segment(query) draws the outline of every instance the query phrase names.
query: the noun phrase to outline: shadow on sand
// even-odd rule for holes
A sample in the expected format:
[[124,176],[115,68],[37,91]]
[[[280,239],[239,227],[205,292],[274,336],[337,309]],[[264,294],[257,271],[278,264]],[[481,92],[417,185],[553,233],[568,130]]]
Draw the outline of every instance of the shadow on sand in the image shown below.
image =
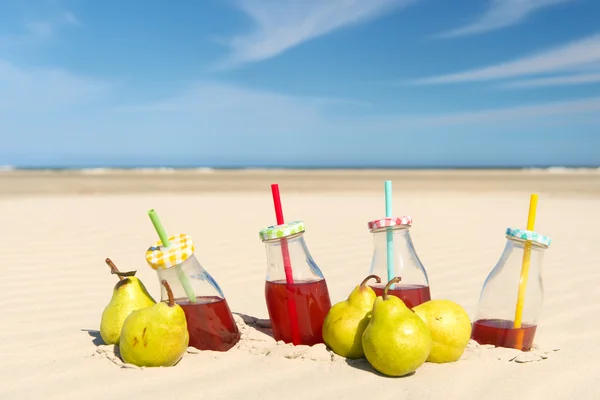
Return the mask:
[[370,372],[378,376],[385,378],[396,379],[400,379],[409,377],[415,374],[415,372],[402,376],[397,377],[389,376],[383,374],[377,371],[369,362],[365,357],[360,359],[345,359],[346,364],[354,368],[368,372]]
[[86,329],[81,329],[82,332],[87,332],[88,334],[92,339],[92,343],[96,346],[104,345],[106,344],[103,340],[98,330]]
[[233,312],[231,313],[241,318],[247,327],[258,331],[269,336],[274,339],[274,337],[271,322],[269,319],[262,319],[245,314],[237,312]]

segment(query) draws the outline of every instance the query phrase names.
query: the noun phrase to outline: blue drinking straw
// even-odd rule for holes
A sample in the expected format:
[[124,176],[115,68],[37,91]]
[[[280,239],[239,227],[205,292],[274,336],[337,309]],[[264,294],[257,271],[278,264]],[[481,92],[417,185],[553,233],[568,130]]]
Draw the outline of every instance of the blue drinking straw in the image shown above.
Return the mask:
[[[393,237],[393,233],[388,227],[388,231],[386,232],[387,246],[387,268],[388,282],[395,277],[394,270],[394,258]],[[389,181],[385,181],[385,207],[386,217],[392,217],[392,182],[388,180]],[[390,288],[394,288],[394,285],[391,285]]]

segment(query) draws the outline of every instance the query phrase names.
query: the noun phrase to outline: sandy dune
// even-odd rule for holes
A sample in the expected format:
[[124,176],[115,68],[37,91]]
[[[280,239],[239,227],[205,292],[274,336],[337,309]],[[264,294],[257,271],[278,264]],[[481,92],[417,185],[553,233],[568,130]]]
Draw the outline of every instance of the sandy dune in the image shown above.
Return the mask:
[[[505,228],[525,226],[530,189],[540,191],[536,231],[551,236],[554,242],[545,255],[544,278],[546,301],[536,340],[543,349],[560,349],[539,362],[517,363],[500,350],[470,348],[460,362],[442,365],[426,364],[411,377],[396,379],[379,376],[364,362],[349,362],[331,355],[322,347],[295,356],[255,329],[255,320],[268,318],[264,298],[265,253],[257,231],[275,221],[268,183],[280,181],[286,220],[303,219],[308,227],[305,237],[311,253],[327,279],[332,302],[341,301],[367,273],[372,253],[372,239],[365,223],[383,215],[383,173],[361,189],[322,175],[317,186],[328,189],[311,191],[308,186],[285,184],[295,179],[261,175],[252,187],[233,191],[230,176],[224,189],[212,182],[209,190],[199,185],[193,190],[159,183],[155,191],[127,188],[108,194],[87,192],[90,182],[83,178],[65,184],[57,175],[0,173],[0,217],[5,238],[0,244],[2,270],[0,311],[0,399],[42,398],[46,399],[120,398],[301,399],[352,398],[403,399],[477,398],[486,399],[600,399],[600,255],[598,248],[600,217],[600,174],[575,175],[571,180],[549,175],[527,187],[512,173],[498,174],[501,188],[495,191],[484,176],[461,177],[457,188],[448,188],[448,176],[430,177],[420,184],[415,177],[407,184],[394,178],[394,211],[413,216],[412,239],[430,277],[432,297],[456,300],[472,314],[476,307],[481,285],[503,250]],[[110,299],[115,280],[103,261],[108,256],[124,270],[134,269],[156,299],[160,297],[156,274],[145,264],[144,251],[157,239],[146,212],[155,207],[170,233],[188,233],[196,240],[196,256],[222,287],[233,312],[247,316],[248,325],[238,318],[245,336],[238,348],[225,353],[187,354],[176,368],[142,370],[122,368],[109,360],[97,334],[101,312]],[[110,187],[110,177],[102,176],[103,185]],[[44,191],[36,190],[36,182],[43,182]],[[560,183],[571,181],[570,192]],[[125,177],[112,176],[116,185]],[[247,342],[252,339],[264,343],[257,345]],[[240,186],[249,184],[238,176]],[[176,182],[186,186],[187,178]]]

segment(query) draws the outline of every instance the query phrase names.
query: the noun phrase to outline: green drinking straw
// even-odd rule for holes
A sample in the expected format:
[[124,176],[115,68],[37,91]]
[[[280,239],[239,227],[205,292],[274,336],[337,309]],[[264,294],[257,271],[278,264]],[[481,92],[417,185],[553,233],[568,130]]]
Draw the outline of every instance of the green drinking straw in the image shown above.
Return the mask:
[[[394,270],[394,258],[393,237],[393,233],[388,227],[388,231],[386,232],[387,246],[387,269],[388,281],[395,277]],[[392,217],[392,182],[388,180],[389,181],[385,181],[385,207],[386,217]],[[391,285],[392,288],[395,285]]]
[[[162,243],[165,248],[169,248],[171,245],[167,234],[159,218],[154,209],[148,210],[148,214],[157,233]],[[197,302],[195,294],[191,286],[187,277],[183,272],[180,264],[174,267],[177,275],[190,302],[194,303]]]

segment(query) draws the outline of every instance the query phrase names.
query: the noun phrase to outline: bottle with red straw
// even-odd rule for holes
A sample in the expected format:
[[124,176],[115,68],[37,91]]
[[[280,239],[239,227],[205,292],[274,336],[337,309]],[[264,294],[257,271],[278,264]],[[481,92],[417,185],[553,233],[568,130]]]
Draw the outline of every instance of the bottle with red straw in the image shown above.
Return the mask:
[[296,345],[312,345],[323,342],[322,335],[322,327],[324,319],[331,307],[331,303],[325,278],[310,254],[304,238],[305,227],[303,221],[296,221],[285,223],[283,214],[278,184],[271,185],[276,217],[276,225],[267,227],[259,232],[261,240],[265,243],[267,260],[267,268],[265,288],[265,297],[275,339]]

